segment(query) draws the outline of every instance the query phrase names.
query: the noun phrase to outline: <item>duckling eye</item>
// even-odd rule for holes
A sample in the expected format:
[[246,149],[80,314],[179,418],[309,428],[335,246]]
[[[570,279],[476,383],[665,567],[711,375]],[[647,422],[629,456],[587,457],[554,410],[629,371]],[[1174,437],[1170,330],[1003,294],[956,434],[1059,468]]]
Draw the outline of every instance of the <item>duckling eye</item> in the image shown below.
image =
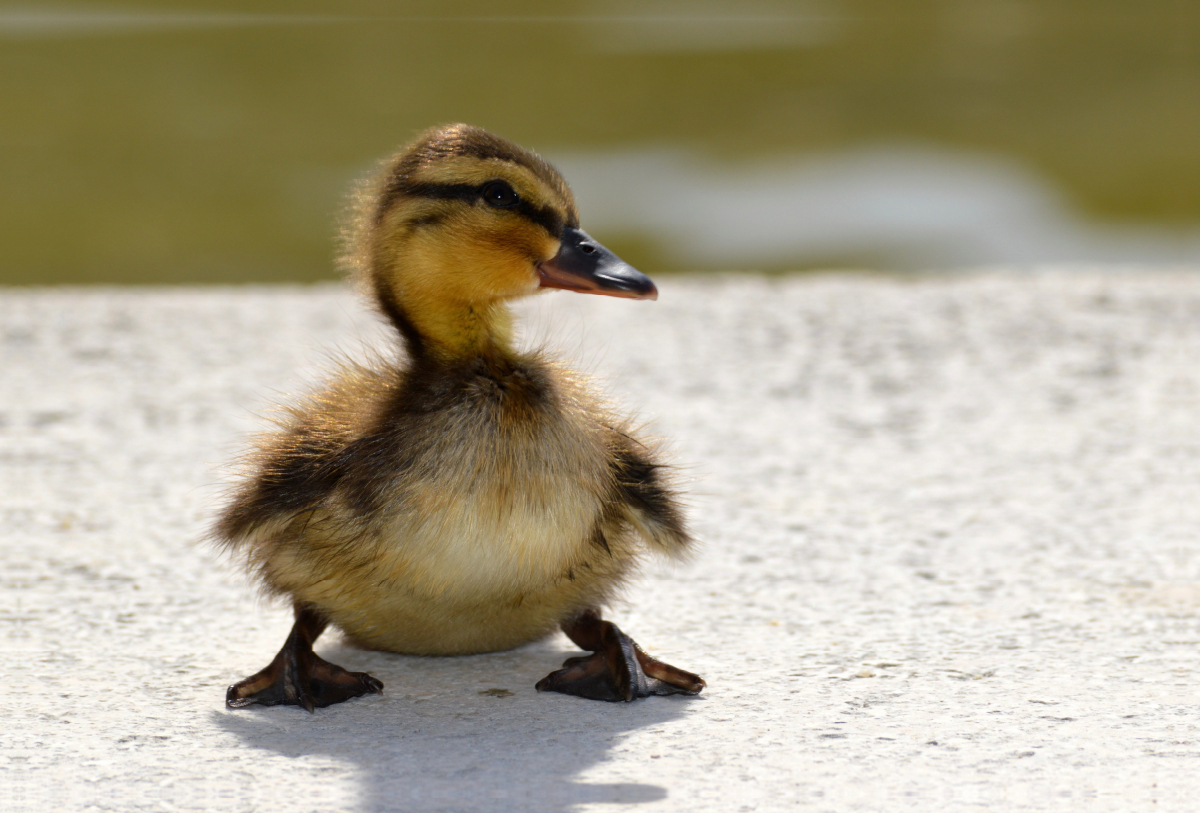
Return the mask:
[[493,181],[484,186],[482,192],[483,198],[490,206],[504,208],[515,206],[519,201],[519,197],[509,184],[502,181]]

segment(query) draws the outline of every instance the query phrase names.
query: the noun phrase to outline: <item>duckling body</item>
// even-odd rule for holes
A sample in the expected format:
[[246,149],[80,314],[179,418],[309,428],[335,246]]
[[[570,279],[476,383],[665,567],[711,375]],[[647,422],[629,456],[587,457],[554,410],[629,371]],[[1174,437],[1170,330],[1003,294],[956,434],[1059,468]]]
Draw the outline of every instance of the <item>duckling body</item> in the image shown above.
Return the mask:
[[653,660],[598,613],[647,549],[678,556],[691,544],[676,502],[651,449],[576,375],[543,355],[515,350],[505,301],[547,287],[651,299],[654,285],[581,232],[566,183],[541,159],[480,129],[457,125],[431,131],[398,155],[363,198],[351,262],[360,280],[399,333],[404,351],[394,360],[346,367],[325,390],[290,409],[289,418],[252,453],[252,470],[217,523],[216,538],[243,555],[269,592],[292,598],[298,621],[285,647],[267,669],[229,688],[228,705],[295,703],[310,709],[383,689],[376,679],[329,664],[311,652],[312,642],[330,622],[363,647],[417,655],[451,655],[509,649],[561,629],[596,655],[573,660],[538,684],[538,688],[606,700],[630,700],[646,694],[696,693],[704,686],[699,677]]
[[[298,414],[294,426],[275,438],[270,485],[260,484],[231,510],[243,527],[228,530],[250,549],[266,585],[302,604],[320,607],[332,622],[364,647],[414,654],[447,655],[507,649],[548,634],[568,615],[604,603],[641,552],[620,499],[617,461],[628,441],[616,432],[587,388],[534,357],[509,364],[482,361],[454,368],[434,368],[415,376],[399,371],[355,370]],[[345,402],[364,405],[363,415],[340,412]]]

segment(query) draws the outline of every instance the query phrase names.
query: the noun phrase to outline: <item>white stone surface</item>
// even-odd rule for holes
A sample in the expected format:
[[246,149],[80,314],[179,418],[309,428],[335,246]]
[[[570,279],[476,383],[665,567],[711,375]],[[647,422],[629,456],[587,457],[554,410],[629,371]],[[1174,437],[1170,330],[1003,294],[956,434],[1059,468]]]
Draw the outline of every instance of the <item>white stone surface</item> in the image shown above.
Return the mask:
[[341,288],[10,292],[0,293],[0,810],[15,811],[115,810],[358,811],[1196,810],[1200,796],[1200,555],[1200,275],[1185,270],[896,278],[860,276],[669,278],[652,305],[557,293],[533,303],[534,336],[551,336],[671,440],[690,483],[691,516],[704,550],[691,566],[652,566],[610,615],[653,652],[708,678],[704,696],[606,704],[534,692],[533,684],[573,649],[563,637],[499,655],[430,660],[354,650],[330,636],[317,648],[333,661],[380,677],[386,693],[309,714],[295,708],[225,710],[224,686],[266,664],[291,625],[287,608],[262,604],[244,579],[198,541],[220,498],[221,471],[272,401],[319,378],[331,347],[350,352],[381,335],[372,318]]

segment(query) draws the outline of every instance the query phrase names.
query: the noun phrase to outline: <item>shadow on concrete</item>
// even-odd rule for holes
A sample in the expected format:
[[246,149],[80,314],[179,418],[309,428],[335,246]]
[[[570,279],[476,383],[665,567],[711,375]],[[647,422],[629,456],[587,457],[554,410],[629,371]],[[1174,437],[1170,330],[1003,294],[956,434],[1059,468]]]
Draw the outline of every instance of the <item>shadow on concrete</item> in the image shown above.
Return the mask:
[[[627,733],[677,719],[702,698],[652,697],[629,703],[604,703],[554,694],[537,694],[532,685],[575,652],[565,640],[538,643],[512,652],[450,658],[421,658],[362,651],[339,643],[317,648],[322,656],[349,669],[367,671],[385,683],[384,695],[358,699],[311,714],[295,707],[257,707],[216,713],[216,723],[251,747],[290,757],[325,755],[353,765],[362,775],[360,811],[427,809],[470,813],[508,809],[545,813],[564,812],[589,803],[637,804],[666,798],[666,788],[646,783],[593,784],[579,780],[582,772],[608,759]],[[654,763],[645,754],[646,776],[652,776]]]

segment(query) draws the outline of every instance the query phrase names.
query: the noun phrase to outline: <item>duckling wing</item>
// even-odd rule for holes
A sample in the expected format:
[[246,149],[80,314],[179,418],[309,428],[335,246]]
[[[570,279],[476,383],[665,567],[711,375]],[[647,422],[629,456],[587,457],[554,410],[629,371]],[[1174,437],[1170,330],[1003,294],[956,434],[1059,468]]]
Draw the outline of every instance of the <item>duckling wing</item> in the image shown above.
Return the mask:
[[395,377],[384,370],[348,364],[329,386],[287,409],[276,430],[261,437],[244,462],[247,474],[213,529],[212,536],[227,548],[248,548],[301,515],[319,510],[334,492],[365,469],[358,463],[379,453],[381,438],[370,430],[377,402],[396,387]]
[[625,520],[636,529],[651,548],[673,557],[681,557],[687,554],[694,541],[687,531],[677,495],[669,477],[669,468],[658,461],[658,454],[653,447],[638,440],[630,432],[613,430],[613,446],[610,452],[610,464],[616,485],[617,501]]

